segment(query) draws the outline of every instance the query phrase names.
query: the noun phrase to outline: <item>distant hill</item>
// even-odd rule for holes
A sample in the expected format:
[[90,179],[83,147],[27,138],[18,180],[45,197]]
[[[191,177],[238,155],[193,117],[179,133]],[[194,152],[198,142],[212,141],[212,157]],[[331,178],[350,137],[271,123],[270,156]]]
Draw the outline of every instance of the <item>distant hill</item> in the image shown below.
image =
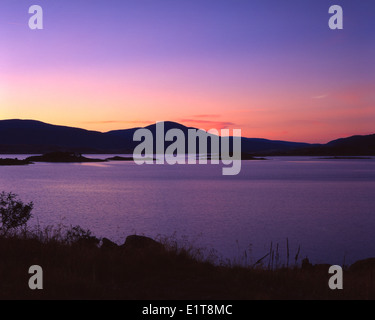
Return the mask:
[[31,120],[2,120],[0,123],[0,153],[11,153],[9,154],[23,153],[27,154],[34,153],[43,153],[59,151],[71,151],[85,153],[104,153],[108,152],[119,153],[126,153],[132,151],[127,148],[128,143],[126,139],[114,137],[100,132],[92,131],[76,128],[47,124],[42,122]]
[[[244,138],[244,136],[241,140],[241,147],[243,152],[252,154],[260,152],[264,152],[281,151],[291,150],[302,147],[307,147],[311,145],[307,143],[301,143],[281,141],[276,141],[264,139],[252,138]],[[197,130],[197,128],[187,127],[181,124],[174,122],[168,121],[164,121],[164,128],[165,132],[171,129],[178,129],[183,131],[186,138],[188,135],[188,130],[193,129]],[[107,134],[132,140],[134,132],[139,128],[134,128],[130,129],[111,131],[107,133]],[[155,140],[156,134],[156,124],[154,124],[144,127],[152,132]],[[139,143],[133,143],[133,148]],[[165,144],[167,147],[170,143],[165,142]],[[187,140],[186,142],[186,151],[187,149]],[[208,136],[212,136],[210,133]]]
[[[33,120],[0,120],[0,154],[42,154],[52,152],[74,152],[90,154],[100,153],[117,154],[132,153],[134,148],[139,142],[133,142],[133,134],[138,128],[110,131],[105,133],[77,128],[64,126],[53,125]],[[305,143],[270,140],[257,138],[241,138],[242,152],[254,155],[325,155],[333,156],[338,155],[342,156],[349,155],[375,155],[375,135],[368,136],[357,136],[335,140],[326,144],[316,145]],[[187,135],[188,129],[194,129],[175,122],[164,121],[165,132],[171,129],[180,129]],[[156,124],[145,127],[151,131],[155,139]],[[172,142],[164,144],[168,146]]]
[[251,153],[255,154],[262,153],[268,153],[286,151],[292,151],[301,148],[307,148],[313,145],[306,143],[271,140],[256,138],[242,138],[242,145],[243,152]]
[[267,155],[298,156],[375,156],[375,133],[370,135],[364,135],[362,136],[358,135],[350,137],[337,139],[322,145],[312,145],[295,149],[289,150],[279,151],[266,153]]

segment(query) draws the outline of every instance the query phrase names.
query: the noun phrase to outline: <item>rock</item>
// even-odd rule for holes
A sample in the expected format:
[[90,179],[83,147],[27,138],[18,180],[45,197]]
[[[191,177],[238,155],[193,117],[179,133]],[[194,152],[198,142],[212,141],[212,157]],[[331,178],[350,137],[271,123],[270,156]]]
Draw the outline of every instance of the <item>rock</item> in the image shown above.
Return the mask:
[[164,249],[164,246],[160,243],[148,237],[135,235],[131,235],[127,237],[125,242],[123,246],[124,248],[135,249]]
[[103,238],[102,241],[101,249],[117,249],[120,247],[117,244],[106,238]]
[[367,271],[374,270],[375,272],[375,258],[367,258],[369,259],[360,260],[352,264],[349,269],[350,271],[357,272]]

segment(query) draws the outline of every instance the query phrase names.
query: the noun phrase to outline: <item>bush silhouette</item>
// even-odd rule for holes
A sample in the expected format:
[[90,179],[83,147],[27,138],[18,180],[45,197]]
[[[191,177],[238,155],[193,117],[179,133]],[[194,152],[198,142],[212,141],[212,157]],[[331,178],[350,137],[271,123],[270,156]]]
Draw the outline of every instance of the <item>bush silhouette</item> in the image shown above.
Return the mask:
[[68,230],[66,235],[66,239],[68,243],[77,245],[78,244],[80,245],[95,246],[99,244],[100,240],[91,234],[93,233],[89,230],[85,230],[79,226],[78,225],[73,227],[73,226]]
[[32,215],[31,212],[33,208],[33,202],[26,204],[19,200],[17,195],[11,192],[10,193],[2,192],[0,195],[0,232],[6,235],[10,230],[15,229],[19,227],[25,226]]

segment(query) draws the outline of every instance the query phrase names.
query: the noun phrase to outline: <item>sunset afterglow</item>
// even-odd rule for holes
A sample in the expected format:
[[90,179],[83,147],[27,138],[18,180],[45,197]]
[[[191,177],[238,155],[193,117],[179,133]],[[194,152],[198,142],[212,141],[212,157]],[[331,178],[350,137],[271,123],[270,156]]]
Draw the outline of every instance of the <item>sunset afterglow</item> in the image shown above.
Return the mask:
[[30,30],[27,25],[29,0],[4,0],[6,9],[0,11],[0,37],[2,41],[0,56],[0,119],[29,119],[105,132],[111,130],[149,125],[156,121],[169,120],[204,129],[241,128],[243,136],[306,142],[327,142],[338,137],[373,133],[375,120],[375,48],[373,14],[374,4],[365,4],[360,7],[354,1],[340,1],[346,13],[344,30],[333,31],[328,28],[328,1],[289,1],[280,6],[278,1],[230,1],[226,0],[212,1],[191,0],[187,1],[75,1],[39,0],[45,15],[44,30]]

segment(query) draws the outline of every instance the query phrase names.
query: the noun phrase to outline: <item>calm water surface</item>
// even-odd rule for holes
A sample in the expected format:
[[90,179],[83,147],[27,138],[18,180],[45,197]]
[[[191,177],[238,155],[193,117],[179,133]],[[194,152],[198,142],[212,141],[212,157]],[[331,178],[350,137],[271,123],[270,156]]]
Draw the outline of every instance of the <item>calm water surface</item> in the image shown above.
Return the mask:
[[0,167],[0,190],[16,192],[23,201],[34,201],[32,224],[48,225],[53,224],[78,225],[91,230],[97,237],[106,237],[120,244],[124,242],[127,235],[135,233],[155,237],[159,235],[170,236],[174,234],[181,241],[186,238],[197,247],[214,248],[223,257],[245,263],[254,262],[268,252],[272,241],[274,249],[279,244],[280,259],[286,257],[286,237],[289,241],[292,261],[300,245],[300,258],[307,256],[315,263],[343,264],[375,255],[375,160],[324,160],[316,158],[298,157],[284,158],[280,157],[264,161],[243,161],[241,173],[237,176],[221,176],[221,165],[147,165],[139,166],[130,162],[121,162],[78,164],[57,164],[39,163],[28,166]]

